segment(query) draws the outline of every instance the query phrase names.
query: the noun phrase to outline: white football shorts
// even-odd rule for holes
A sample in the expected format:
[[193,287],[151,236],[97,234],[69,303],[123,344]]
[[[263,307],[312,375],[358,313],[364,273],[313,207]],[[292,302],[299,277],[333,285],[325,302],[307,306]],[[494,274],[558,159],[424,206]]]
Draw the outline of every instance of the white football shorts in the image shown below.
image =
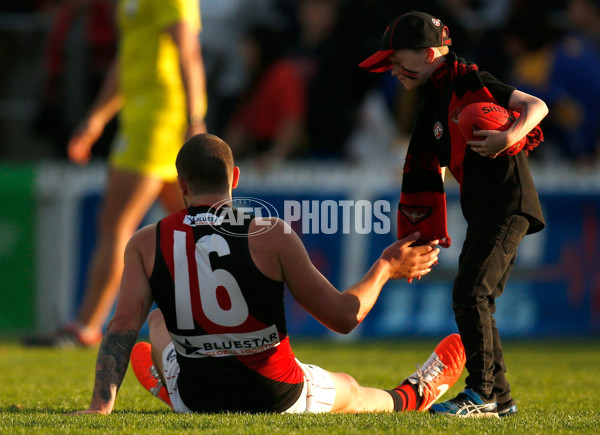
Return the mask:
[[304,364],[297,360],[296,361],[304,373],[304,383],[302,392],[296,403],[289,408],[285,413],[325,413],[330,412],[333,406],[336,394],[334,381],[326,370],[314,365]]
[[177,383],[180,370],[176,355],[176,351],[172,342],[166,346],[166,347],[162,354],[163,376],[167,385],[165,385],[175,412],[184,413],[189,413],[193,412],[183,403],[179,393]]
[[[283,413],[326,413],[331,411],[335,398],[335,385],[333,380],[327,371],[317,366],[308,364],[304,364],[296,360],[304,375],[304,383],[301,395],[295,403]],[[185,413],[193,412],[183,403],[178,390],[177,384],[180,368],[176,356],[176,352],[173,343],[169,343],[162,354],[163,374],[174,412]]]

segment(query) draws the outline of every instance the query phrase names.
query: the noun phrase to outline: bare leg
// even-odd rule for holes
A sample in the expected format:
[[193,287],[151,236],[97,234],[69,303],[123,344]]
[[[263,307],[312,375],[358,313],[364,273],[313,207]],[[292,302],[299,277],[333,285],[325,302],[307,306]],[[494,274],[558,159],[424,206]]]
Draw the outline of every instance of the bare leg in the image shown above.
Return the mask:
[[86,331],[96,331],[101,329],[109,314],[117,294],[123,267],[123,253],[127,242],[139,225],[145,214],[158,197],[163,186],[163,181],[158,179],[150,178],[134,173],[112,168],[108,175],[108,184],[99,217],[97,241],[92,259],[85,296],[77,318]]
[[349,413],[356,412],[390,412],[394,410],[394,403],[391,395],[386,391],[374,388],[360,386],[356,380],[351,376],[345,373],[333,373],[329,372],[334,382],[336,390],[336,394],[334,404],[331,412],[345,412]]

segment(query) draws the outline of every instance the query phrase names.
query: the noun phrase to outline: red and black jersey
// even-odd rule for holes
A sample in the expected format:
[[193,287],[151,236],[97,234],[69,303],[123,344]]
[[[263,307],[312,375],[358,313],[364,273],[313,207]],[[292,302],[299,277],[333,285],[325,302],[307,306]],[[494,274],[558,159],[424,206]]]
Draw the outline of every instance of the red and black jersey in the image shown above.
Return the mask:
[[157,225],[157,246],[155,264],[150,280],[153,297],[162,312],[175,347],[180,368],[178,386],[181,398],[189,409],[200,412],[236,411],[249,412],[285,411],[297,400],[302,390],[303,376],[291,349],[287,335],[284,307],[283,282],[274,281],[260,272],[251,258],[248,242],[248,229],[254,215],[227,206],[216,210],[205,205],[187,209],[162,219]]

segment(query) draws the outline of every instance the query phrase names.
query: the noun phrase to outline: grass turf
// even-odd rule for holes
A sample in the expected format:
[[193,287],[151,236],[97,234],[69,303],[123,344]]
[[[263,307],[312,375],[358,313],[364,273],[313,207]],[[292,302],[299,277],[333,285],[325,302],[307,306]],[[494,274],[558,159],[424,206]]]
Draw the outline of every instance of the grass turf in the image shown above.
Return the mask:
[[[92,391],[96,349],[53,350],[24,348],[15,341],[3,340],[0,345],[0,432],[15,433],[184,433],[232,433],[259,434],[270,433],[335,434],[383,432],[388,433],[600,433],[600,343],[596,340],[533,341],[506,342],[504,346],[509,378],[519,407],[519,415],[501,420],[483,419],[454,419],[413,412],[348,415],[292,415],[260,414],[176,415],[144,390],[129,369],[119,394],[114,413],[108,416],[92,415],[69,416],[70,411],[87,408]],[[292,345],[300,361],[317,364],[331,371],[344,371],[350,373],[362,384],[382,388],[391,388],[414,370],[415,364],[424,362],[436,344],[434,340],[400,341],[321,342],[293,340]],[[464,384],[464,376],[443,398],[450,398],[460,392]]]

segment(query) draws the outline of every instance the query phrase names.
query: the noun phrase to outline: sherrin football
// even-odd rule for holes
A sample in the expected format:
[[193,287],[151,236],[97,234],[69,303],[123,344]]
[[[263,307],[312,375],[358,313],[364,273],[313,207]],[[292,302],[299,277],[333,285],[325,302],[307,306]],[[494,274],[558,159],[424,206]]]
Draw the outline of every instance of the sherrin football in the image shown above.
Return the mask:
[[[473,135],[473,131],[478,130],[494,130],[503,131],[508,129],[515,121],[515,117],[506,109],[496,104],[489,102],[479,102],[469,104],[459,113],[458,120],[458,125],[463,137],[467,140],[478,140],[483,138]],[[519,141],[508,148],[499,155],[515,155],[522,149],[526,141],[526,137]]]

